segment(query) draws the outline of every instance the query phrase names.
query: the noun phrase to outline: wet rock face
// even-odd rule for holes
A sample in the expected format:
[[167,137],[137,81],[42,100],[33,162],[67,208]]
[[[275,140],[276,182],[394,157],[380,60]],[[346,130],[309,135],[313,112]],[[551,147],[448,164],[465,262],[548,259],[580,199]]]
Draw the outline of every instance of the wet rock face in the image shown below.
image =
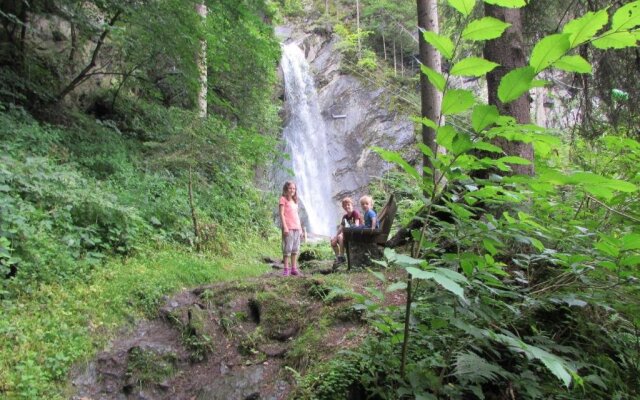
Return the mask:
[[313,71],[322,115],[328,134],[328,146],[333,178],[333,199],[337,202],[343,197],[348,195],[356,199],[368,192],[367,187],[372,178],[381,176],[392,167],[369,149],[372,145],[391,150],[400,150],[406,148],[415,142],[414,123],[406,116],[398,113],[389,107],[394,93],[390,93],[381,88],[367,86],[366,82],[354,76],[342,73],[340,69],[342,61],[341,56],[335,48],[338,38],[332,34],[302,33],[290,29],[282,31],[282,35],[299,42]]

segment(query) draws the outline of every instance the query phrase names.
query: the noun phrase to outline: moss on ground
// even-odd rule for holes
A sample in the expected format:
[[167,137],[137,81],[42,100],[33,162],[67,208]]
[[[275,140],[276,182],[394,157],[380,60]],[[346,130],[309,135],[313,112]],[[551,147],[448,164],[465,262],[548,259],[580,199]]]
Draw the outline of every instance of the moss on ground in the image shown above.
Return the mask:
[[174,375],[177,370],[176,368],[178,357],[173,353],[159,354],[150,349],[143,349],[139,347],[134,347],[129,353],[127,367],[127,377],[129,381],[138,385],[157,384]]

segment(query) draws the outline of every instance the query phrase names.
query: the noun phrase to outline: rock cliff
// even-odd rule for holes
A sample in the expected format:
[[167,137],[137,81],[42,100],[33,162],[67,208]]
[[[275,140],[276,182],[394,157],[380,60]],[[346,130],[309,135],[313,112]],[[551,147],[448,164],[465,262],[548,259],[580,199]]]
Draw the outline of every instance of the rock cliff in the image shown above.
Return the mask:
[[328,151],[332,167],[333,185],[332,197],[337,203],[345,194],[356,198],[367,192],[367,188],[371,180],[381,176],[390,169],[391,165],[383,161],[370,147],[377,146],[392,150],[399,150],[415,142],[414,123],[407,117],[390,108],[393,94],[382,88],[372,86],[355,76],[344,73],[341,68],[342,56],[336,48],[339,38],[328,32],[302,32],[289,27],[280,27],[277,31],[284,43],[295,41],[303,50],[314,74],[321,112],[328,134]]

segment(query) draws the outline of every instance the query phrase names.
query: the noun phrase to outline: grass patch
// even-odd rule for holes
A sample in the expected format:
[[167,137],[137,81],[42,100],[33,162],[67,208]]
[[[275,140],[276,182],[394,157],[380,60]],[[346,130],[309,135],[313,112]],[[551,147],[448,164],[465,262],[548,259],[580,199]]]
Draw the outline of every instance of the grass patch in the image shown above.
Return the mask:
[[123,327],[142,318],[153,316],[163,296],[189,287],[212,282],[239,279],[262,274],[269,268],[260,262],[260,255],[272,255],[278,248],[276,242],[255,239],[235,246],[231,253],[236,256],[226,258],[203,254],[196,254],[185,249],[170,247],[152,249],[125,260],[111,260],[103,267],[63,284],[44,284],[32,293],[24,293],[10,300],[3,300],[0,312],[0,369],[0,397],[11,399],[31,399],[36,398],[59,399],[68,398],[65,385],[69,369],[73,363],[88,359]]

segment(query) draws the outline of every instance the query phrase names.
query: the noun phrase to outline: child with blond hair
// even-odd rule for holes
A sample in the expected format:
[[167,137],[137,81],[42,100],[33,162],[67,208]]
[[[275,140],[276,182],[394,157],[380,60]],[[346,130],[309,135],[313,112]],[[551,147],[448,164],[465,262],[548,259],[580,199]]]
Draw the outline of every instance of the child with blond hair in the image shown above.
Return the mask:
[[373,205],[373,200],[371,196],[365,195],[360,198],[360,204],[362,208],[364,216],[364,229],[378,229],[377,213],[373,209],[374,203]]

